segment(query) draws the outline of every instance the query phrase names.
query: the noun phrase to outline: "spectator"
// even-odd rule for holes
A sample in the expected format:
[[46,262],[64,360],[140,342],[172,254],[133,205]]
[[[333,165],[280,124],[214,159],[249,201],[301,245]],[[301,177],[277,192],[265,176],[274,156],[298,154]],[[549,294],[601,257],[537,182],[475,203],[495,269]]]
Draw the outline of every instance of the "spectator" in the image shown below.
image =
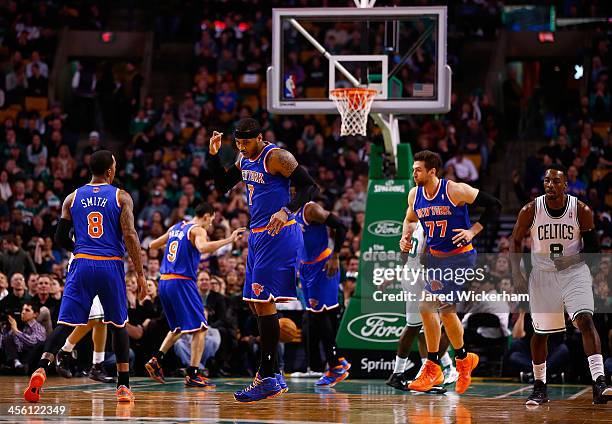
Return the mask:
[[227,82],[223,82],[216,96],[215,103],[215,109],[226,116],[222,118],[222,122],[227,123],[231,118],[231,114],[236,110],[238,97],[236,92],[232,90]]
[[71,180],[74,175],[76,168],[76,162],[72,156],[69,149],[66,144],[60,146],[57,158],[52,161],[52,169],[53,175],[57,178],[61,180]]
[[59,311],[60,301],[52,297],[50,293],[52,282],[52,277],[47,274],[41,274],[38,279],[37,294],[33,297],[33,301],[37,302],[41,307],[43,306],[49,309],[50,314],[52,323],[55,324],[57,322],[59,315]]
[[48,86],[48,81],[46,77],[42,75],[38,64],[34,63],[32,67],[32,75],[28,78],[27,83],[28,88],[27,93],[30,96],[47,96]]
[[10,198],[12,197],[12,193],[11,186],[9,182],[9,175],[6,169],[5,169],[1,171],[0,172],[0,199],[5,202]]
[[567,136],[560,134],[550,150],[550,154],[554,161],[563,165],[566,167],[570,166],[574,158],[574,153],[569,145]]
[[1,301],[9,295],[8,286],[9,288],[8,280],[5,274],[1,273],[0,274],[0,301]]
[[138,226],[142,228],[144,225],[150,224],[152,216],[155,212],[159,212],[163,216],[168,216],[171,212],[168,206],[164,204],[164,200],[162,192],[156,189],[152,194],[153,194],[151,203],[142,210],[138,217]]
[[568,186],[567,193],[575,196],[584,202],[586,199],[586,184],[578,178],[578,169],[574,166],[570,166],[567,172],[567,182]]
[[46,163],[48,155],[48,151],[46,146],[42,144],[40,133],[39,134],[37,131],[32,134],[32,140],[31,144],[27,146],[26,151],[27,156],[30,166],[34,167],[41,163]]
[[[465,314],[462,319],[462,323],[466,330],[466,344],[477,345],[481,346],[486,345],[488,339],[499,339],[510,335],[509,326],[509,305],[504,301],[476,301],[465,303]],[[486,275],[483,281],[473,280],[471,283],[471,290],[476,293],[497,294],[496,287],[496,278],[491,275]],[[470,317],[476,314],[484,314],[496,316],[499,322],[499,327],[495,328],[490,326],[478,326],[475,328],[470,328],[469,323]]]
[[63,287],[59,280],[56,278],[52,278],[49,293],[50,297],[60,302],[63,294]]
[[478,181],[479,176],[476,168],[471,160],[464,157],[463,151],[459,150],[452,159],[445,163],[445,168],[452,167],[454,170],[454,174],[457,178],[459,182],[465,182],[469,184],[473,184]]
[[31,273],[35,273],[36,269],[33,261],[29,253],[22,249],[19,242],[16,237],[12,235],[4,236],[4,248],[0,258],[0,271],[7,275],[13,275],[17,273],[27,276]]
[[197,281],[199,292],[206,310],[207,310],[207,319],[210,325],[215,325],[219,321],[224,321],[226,316],[226,302],[224,296],[217,292],[211,291],[211,275],[206,271],[201,271],[198,275]]
[[[29,295],[33,297],[36,296],[38,289],[38,282],[39,274],[35,273],[31,273],[28,277],[27,282],[27,290]],[[14,274],[12,278],[23,278],[23,274]]]
[[201,113],[201,107],[196,104],[193,99],[193,96],[191,92],[187,92],[184,96],[184,100],[179,109],[179,114],[180,124],[182,128],[189,127],[199,127],[200,123],[199,121]]
[[134,136],[135,135],[142,132],[146,129],[149,124],[149,118],[147,117],[145,109],[139,109],[137,114],[132,120],[130,127],[130,135]]
[[149,281],[150,280],[158,281],[160,276],[160,263],[159,259],[155,258],[149,258],[147,263],[146,272],[146,277]]
[[23,305],[21,312],[21,322],[23,326],[22,330],[19,329],[17,322],[13,316],[8,316],[9,329],[6,330],[2,336],[2,345],[5,357],[5,363],[19,371],[23,371],[27,373],[29,369],[28,365],[36,356],[39,353],[36,348],[44,343],[46,336],[46,332],[43,326],[37,322],[38,315],[40,311],[40,306],[34,302],[28,302]]
[[41,60],[39,51],[33,51],[31,55],[31,60],[26,66],[26,74],[29,79],[33,74],[33,66],[37,66],[39,70],[41,76],[47,79],[49,78],[49,69],[47,64]]
[[76,113],[81,130],[90,131],[94,125],[95,106],[94,99],[96,92],[96,87],[97,81],[95,71],[89,63],[84,65],[77,62],[77,68],[72,79],[72,86],[76,101],[75,107]]

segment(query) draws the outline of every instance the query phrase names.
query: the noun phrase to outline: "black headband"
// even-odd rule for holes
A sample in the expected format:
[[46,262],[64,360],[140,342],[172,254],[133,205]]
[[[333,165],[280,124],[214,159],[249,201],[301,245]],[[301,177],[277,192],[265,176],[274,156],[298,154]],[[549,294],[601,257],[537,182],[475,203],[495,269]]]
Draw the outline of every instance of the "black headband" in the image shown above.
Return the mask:
[[243,131],[235,130],[234,135],[236,139],[252,139],[258,137],[261,132],[262,131],[258,128],[254,129],[248,130],[247,131]]

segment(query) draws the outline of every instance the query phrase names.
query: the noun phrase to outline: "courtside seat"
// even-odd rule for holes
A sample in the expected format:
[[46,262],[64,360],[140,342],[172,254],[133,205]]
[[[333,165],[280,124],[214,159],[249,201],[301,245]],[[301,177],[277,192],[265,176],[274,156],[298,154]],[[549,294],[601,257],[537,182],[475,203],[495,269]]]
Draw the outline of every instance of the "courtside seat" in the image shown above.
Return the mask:
[[474,164],[475,168],[479,171],[481,166],[482,160],[481,155],[479,154],[466,154],[465,157],[470,160]]

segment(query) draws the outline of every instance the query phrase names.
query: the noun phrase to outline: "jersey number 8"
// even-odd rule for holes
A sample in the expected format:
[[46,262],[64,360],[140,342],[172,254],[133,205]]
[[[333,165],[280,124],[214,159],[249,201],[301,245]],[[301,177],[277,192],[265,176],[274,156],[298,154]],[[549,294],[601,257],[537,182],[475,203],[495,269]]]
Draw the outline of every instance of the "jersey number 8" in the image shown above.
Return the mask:
[[88,229],[88,235],[92,238],[99,238],[104,234],[103,225],[103,217],[102,213],[98,212],[92,212],[87,215]]
[[550,253],[550,260],[553,261],[558,258],[563,256],[563,244],[553,243],[549,245]]
[[167,260],[170,262],[174,262],[176,259],[176,255],[178,248],[178,241],[176,240],[172,242],[171,242],[168,248]]

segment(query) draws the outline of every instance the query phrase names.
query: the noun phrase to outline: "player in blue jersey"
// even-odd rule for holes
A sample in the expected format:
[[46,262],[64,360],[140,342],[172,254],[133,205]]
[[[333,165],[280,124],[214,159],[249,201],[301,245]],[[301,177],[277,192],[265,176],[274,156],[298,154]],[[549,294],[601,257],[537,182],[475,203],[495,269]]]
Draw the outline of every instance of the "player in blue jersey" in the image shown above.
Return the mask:
[[214,220],[215,210],[210,204],[202,203],[195,210],[195,216],[192,220],[180,222],[170,227],[166,233],[150,243],[150,249],[157,249],[165,245],[159,285],[159,297],[170,329],[159,350],[145,365],[150,376],[161,383],[165,383],[161,362],[167,352],[184,333],[193,333],[190,361],[184,385],[192,387],[212,388],[216,386],[198,374],[198,365],[204,352],[207,323],[204,313],[204,306],[196,282],[201,253],[212,253],[220,248],[237,240],[246,228],[237,228],[228,238],[216,241],[208,241],[207,230]]
[[[409,191],[407,212],[404,224],[400,247],[403,252],[409,252],[412,246],[412,234],[419,220],[425,232],[429,251],[426,257],[426,278],[425,291],[433,295],[427,300],[421,303],[421,314],[428,352],[428,358],[421,373],[408,387],[416,391],[428,391],[434,386],[443,383],[444,377],[440,366],[439,349],[441,335],[440,318],[445,328],[447,335],[456,352],[456,367],[459,374],[455,389],[457,393],[465,393],[471,382],[471,373],[478,363],[478,356],[473,353],[467,353],[464,347],[462,324],[456,314],[455,303],[459,301],[458,294],[464,287],[456,282],[459,278],[467,275],[466,270],[474,268],[476,263],[476,252],[471,243],[472,239],[490,222],[496,220],[501,210],[501,204],[497,198],[465,184],[438,178],[438,173],[443,165],[439,154],[425,150],[414,155],[413,176],[416,186]],[[471,226],[467,204],[484,207],[484,211],[475,224]]]
[[[317,335],[316,344],[318,352],[318,338],[322,341],[325,352],[328,368],[325,373],[315,384],[324,387],[331,387],[347,378],[349,374],[350,363],[343,358],[338,356],[336,346],[338,295],[340,279],[339,262],[339,253],[345,240],[347,229],[336,215],[326,210],[317,203],[313,202],[307,202],[296,215],[296,220],[302,229],[304,244],[300,268],[300,278],[309,316],[310,332]],[[328,227],[334,232],[334,242],[333,251],[328,246]]]
[[[237,161],[227,170],[223,168],[217,154],[221,145],[222,134],[215,131],[210,140],[209,169],[213,172],[216,188],[225,193],[241,181],[245,182],[250,214],[250,232],[248,240],[247,270],[243,292],[243,298],[258,317],[261,357],[260,368],[252,384],[244,390],[234,393],[235,399],[240,402],[252,402],[279,395],[288,390],[278,366],[277,349],[280,336],[280,328],[275,303],[296,299],[296,277],[299,253],[303,243],[301,230],[296,223],[294,213],[316,194],[317,190],[315,183],[306,170],[300,167],[291,153],[263,140],[259,123],[250,117],[237,122],[234,135],[239,153]],[[296,195],[292,200],[290,193],[290,184],[295,185]]]
[[[29,385],[23,395],[28,402],[39,402],[41,389],[46,379],[46,372],[53,361],[54,355],[67,338],[73,327],[87,325],[93,299],[97,294],[104,309],[104,322],[113,324],[112,329],[113,345],[117,361],[117,401],[122,402],[134,401],[134,396],[129,387],[129,338],[125,325],[127,321],[127,303],[123,259],[126,249],[135,268],[139,290],[138,297],[144,301],[146,283],[140,253],[140,243],[134,226],[133,203],[129,194],[112,185],[116,170],[116,160],[110,151],[100,150],[91,155],[90,168],[93,175],[90,183],[78,188],[66,198],[63,204],[61,218],[56,231],[55,240],[58,245],[74,253],[74,258],[68,273],[59,314],[58,325],[47,339],[38,369],[32,374]],[[74,228],[74,242],[70,235],[70,230]]]

